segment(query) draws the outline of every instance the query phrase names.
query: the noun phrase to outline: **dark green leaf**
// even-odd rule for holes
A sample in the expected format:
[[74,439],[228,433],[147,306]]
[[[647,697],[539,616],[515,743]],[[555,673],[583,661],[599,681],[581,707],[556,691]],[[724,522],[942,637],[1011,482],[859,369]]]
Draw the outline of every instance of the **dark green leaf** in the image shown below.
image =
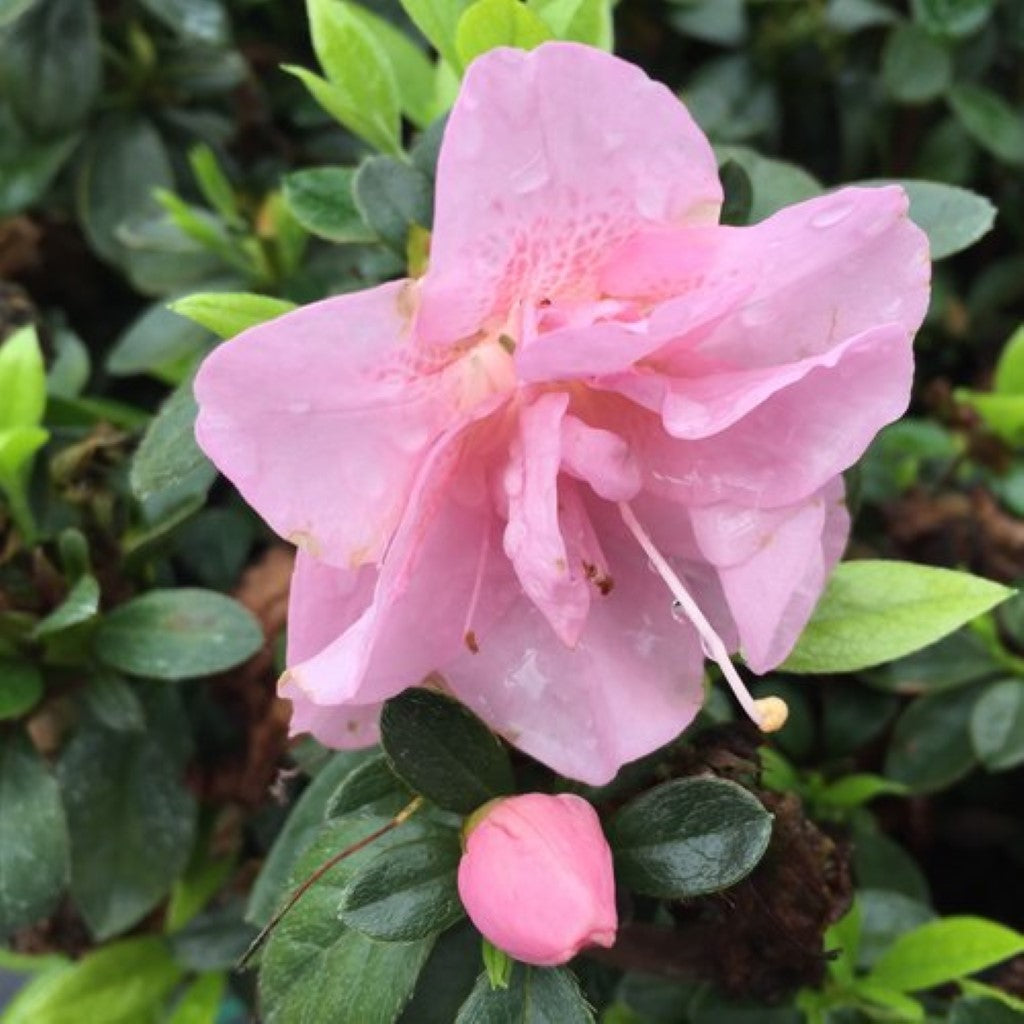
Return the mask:
[[888,35],[882,57],[882,80],[890,96],[903,103],[918,104],[930,101],[941,95],[948,85],[952,74],[952,62],[945,46],[920,26],[909,22],[898,26]]
[[213,339],[204,327],[175,315],[162,301],[146,308],[116,340],[106,357],[106,368],[113,376],[126,376],[145,373],[158,374],[164,367],[200,354],[209,348]]
[[912,0],[912,9],[915,19],[928,30],[937,34],[952,37],[961,37],[979,30],[989,18],[996,0]]
[[[79,141],[78,134],[48,142],[30,142],[21,138],[10,145],[0,136],[0,218],[20,212],[38,201],[45,193],[57,173],[65,163]],[[8,131],[8,126],[0,120],[0,132]]]
[[45,137],[64,134],[80,125],[94,104],[101,84],[101,63],[99,29],[94,4],[88,0],[41,0],[12,25],[3,40],[3,61],[0,72],[6,96],[18,118],[32,134]]
[[116,608],[103,619],[95,639],[95,651],[105,664],[132,675],[163,680],[180,680],[219,673],[240,664],[259,650],[264,641],[261,628],[250,612],[235,600],[218,593],[192,587],[166,590],[153,590]]
[[[371,859],[416,833],[411,821],[336,865],[313,885],[273,932],[263,953],[260,977],[261,1003],[266,1024],[389,1024],[396,1019],[411,995],[420,972],[432,949],[433,938],[409,942],[376,942],[343,926],[336,913],[348,881]],[[360,817],[341,819],[324,826],[320,836],[297,862],[288,889],[297,886],[329,857],[361,839],[383,824],[385,820]]]
[[196,826],[196,801],[184,783],[188,728],[174,691],[150,687],[145,694],[146,733],[116,732],[85,720],[63,752],[59,765],[59,776],[71,834],[71,894],[95,938],[102,940],[117,934],[137,923],[165,897],[190,857]]
[[[859,888],[887,890],[900,893],[917,902],[926,904],[930,899],[928,884],[913,858],[897,843],[881,831],[857,826],[854,833],[852,859],[855,878]],[[873,823],[874,819],[867,815],[867,820]]]
[[37,639],[53,636],[65,630],[89,621],[97,615],[100,601],[100,587],[94,576],[84,574],[73,586],[61,604],[35,626],[32,636]]
[[669,14],[670,23],[681,33],[712,44],[724,46],[734,46],[743,42],[748,28],[744,0],[690,0]]
[[516,964],[507,989],[492,989],[486,975],[481,975],[468,999],[459,1011],[455,1024],[593,1024],[594,1018],[572,974],[564,968],[545,969]]
[[720,220],[724,224],[738,226],[746,225],[749,221],[753,200],[753,186],[747,173],[741,165],[733,160],[728,160],[718,169],[725,195]]
[[170,160],[161,137],[148,120],[120,115],[108,115],[90,135],[77,183],[77,205],[80,219],[93,248],[105,258],[114,262],[130,260],[131,252],[119,237],[119,230],[126,222],[141,220],[154,216],[160,210],[152,196],[156,188],[173,188],[174,182]]
[[923,697],[911,704],[897,721],[885,763],[885,774],[908,785],[912,791],[922,793],[940,790],[967,774],[976,764],[968,730],[972,708],[980,693],[975,686]]
[[953,87],[949,94],[949,102],[964,128],[978,144],[1001,160],[1013,166],[1024,166],[1024,117],[1019,110],[1013,108],[1000,95],[974,83],[963,83]]
[[229,33],[227,14],[220,0],[141,0],[143,6],[156,18],[182,37],[204,43],[217,45],[226,41]]
[[98,670],[83,690],[82,697],[90,713],[105,727],[118,732],[139,733],[145,730],[145,713],[141,702],[134,688],[122,678],[105,670]]
[[379,856],[355,875],[346,889],[339,910],[341,920],[350,927],[374,939],[389,942],[406,942],[438,934],[454,924],[464,916],[456,882],[456,874],[461,852],[457,833],[440,831],[435,834],[395,846]]
[[355,202],[366,224],[385,242],[398,252],[404,254],[409,229],[415,224],[426,228],[430,227],[432,220],[433,187],[431,181],[417,168],[388,157],[374,157],[364,162],[356,172],[353,184]]
[[451,1024],[473,987],[479,974],[480,934],[467,921],[449,930],[439,937],[419,977],[414,994],[399,1019],[399,1024]]
[[171,938],[173,954],[177,963],[193,971],[216,970],[229,970],[235,965],[249,946],[256,934],[255,929],[242,918],[243,904],[234,899],[223,906],[218,906],[195,917]]
[[17,718],[31,710],[43,695],[43,680],[38,668],[30,662],[8,657],[0,657],[0,720]]
[[751,183],[753,194],[752,204],[748,213],[748,222],[755,223],[763,220],[784,207],[819,195],[823,190],[822,185],[806,171],[794,164],[765,157],[744,146],[723,146],[715,146],[715,154],[720,163],[735,162],[745,171]]
[[315,840],[320,830],[328,802],[346,776],[367,759],[365,751],[346,751],[334,754],[314,778],[293,807],[265,861],[251,893],[245,919],[260,926],[266,923],[285,894],[287,883],[297,861]]
[[837,567],[809,623],[782,669],[798,673],[837,673],[855,671],[901,657],[929,645],[1012,595],[1012,591],[989,580],[950,570],[904,562],[864,560],[844,563]]
[[508,757],[499,740],[470,712],[456,701],[429,690],[417,688],[408,690],[386,703],[381,716],[381,743],[394,771],[415,792],[423,795],[443,808],[461,813],[470,813],[493,798],[511,793],[515,787]]
[[380,815],[396,813],[410,801],[410,792],[391,769],[387,757],[383,754],[378,754],[354,768],[342,781],[328,801],[324,814],[324,818],[334,818],[360,811],[369,810]]
[[192,497],[204,496],[216,477],[216,470],[201,451],[194,437],[194,425],[198,410],[192,389],[191,377],[182,382],[165,401],[149,425],[132,462],[129,482],[135,495],[143,500],[168,494],[183,502]]
[[963,629],[915,653],[864,674],[863,678],[873,686],[893,693],[912,696],[958,688],[1000,673],[1003,668],[994,659],[983,641],[973,630]]
[[640,893],[667,898],[687,898],[729,888],[750,873],[766,851],[771,835],[771,816],[752,794],[734,783],[714,778],[690,778],[671,781],[642,794],[624,807],[611,822],[608,835],[615,855],[617,873],[621,880]]
[[1024,1012],[1008,1005],[996,998],[981,998],[974,996],[958,1000],[953,1006],[949,1018],[949,1024],[1020,1024],[1024,1019]]
[[283,178],[284,197],[295,217],[304,228],[316,236],[338,243],[351,243],[372,241],[376,236],[365,224],[356,205],[353,190],[354,169],[343,167],[324,167],[292,172]]
[[1007,679],[989,685],[974,704],[970,721],[970,736],[976,755],[990,771],[1004,771],[1024,762],[1024,679]]
[[68,880],[68,838],[64,812],[56,782],[44,762],[20,732],[0,736],[0,938],[5,938],[17,929],[34,923],[53,909]]
[[929,906],[898,891],[887,889],[865,889],[858,892],[857,900],[861,913],[860,945],[857,960],[858,965],[865,968],[872,966],[898,937],[934,919],[936,915]]

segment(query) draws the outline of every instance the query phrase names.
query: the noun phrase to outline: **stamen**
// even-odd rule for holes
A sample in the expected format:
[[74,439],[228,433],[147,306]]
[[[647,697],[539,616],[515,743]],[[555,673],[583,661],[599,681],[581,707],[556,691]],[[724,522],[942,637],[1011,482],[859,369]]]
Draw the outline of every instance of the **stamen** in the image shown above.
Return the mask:
[[474,654],[479,653],[479,645],[476,634],[472,627],[472,622],[480,596],[487,555],[489,550],[489,532],[485,529],[482,535],[478,556],[473,587],[470,597],[463,629],[463,634],[467,648]]
[[619,502],[619,508],[622,519],[647,556],[651,563],[674,597],[673,612],[680,612],[697,630],[704,653],[718,665],[740,705],[754,723],[764,732],[775,732],[783,726],[789,711],[784,701],[775,695],[755,700],[743,682],[731,660],[725,645],[667,561],[654,545],[650,537],[641,525],[627,502]]

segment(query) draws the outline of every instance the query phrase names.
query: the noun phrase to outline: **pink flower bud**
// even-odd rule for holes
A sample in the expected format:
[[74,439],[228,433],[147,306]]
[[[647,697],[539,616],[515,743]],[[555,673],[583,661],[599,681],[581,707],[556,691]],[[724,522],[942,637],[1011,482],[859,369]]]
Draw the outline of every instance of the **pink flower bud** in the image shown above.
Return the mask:
[[526,794],[497,801],[485,807],[479,821],[471,823],[458,875],[459,892],[467,913],[480,932],[494,945],[519,961],[539,966],[552,966],[568,962],[586,945],[613,946],[617,927],[612,855],[592,805],[575,795]]

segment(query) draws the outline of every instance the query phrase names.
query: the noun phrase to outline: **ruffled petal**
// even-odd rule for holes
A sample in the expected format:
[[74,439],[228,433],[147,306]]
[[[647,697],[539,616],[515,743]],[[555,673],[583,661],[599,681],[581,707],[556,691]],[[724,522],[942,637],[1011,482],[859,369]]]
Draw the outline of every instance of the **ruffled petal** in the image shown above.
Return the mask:
[[399,519],[426,447],[452,419],[454,381],[447,375],[427,371],[409,336],[410,301],[406,283],[398,282],[312,304],[250,330],[218,347],[203,363],[194,385],[200,411],[195,432],[201,448],[280,535],[329,563],[347,569],[379,558]]
[[671,614],[671,598],[621,524],[614,508],[595,501],[587,505],[608,558],[611,586],[606,595],[595,597],[577,647],[569,649],[556,638],[546,618],[524,594],[481,635],[478,654],[461,656],[446,668],[444,675],[456,695],[513,744],[565,776],[596,785],[607,783],[623,764],[649,753],[673,739],[694,719],[703,699],[703,658],[696,635],[688,624],[677,622]]
[[423,283],[417,329],[431,344],[465,338],[493,319],[504,320],[514,303],[568,296],[594,297],[597,273],[606,252],[642,227],[659,224],[714,223],[723,198],[711,147],[676,96],[634,66],[591,48],[569,43],[549,43],[529,52],[495,49],[472,63],[447,126],[438,166],[436,205],[429,271]]
[[[354,571],[339,569],[318,562],[300,551],[297,555],[289,595],[287,663],[294,664],[315,657],[357,619],[371,600],[377,574],[375,569],[367,566]],[[285,675],[279,694],[292,702],[291,734],[309,733],[327,746],[338,749],[350,749],[372,745],[379,740],[378,722],[380,705],[345,705],[326,707],[316,704]]]

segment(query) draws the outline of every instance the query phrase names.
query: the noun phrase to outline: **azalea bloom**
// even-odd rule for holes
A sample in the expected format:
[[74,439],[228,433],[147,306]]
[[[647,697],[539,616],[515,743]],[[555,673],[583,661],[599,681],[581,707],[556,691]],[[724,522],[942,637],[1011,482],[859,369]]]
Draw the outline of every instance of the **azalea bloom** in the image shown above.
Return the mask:
[[506,739],[563,774],[595,784],[678,735],[702,705],[704,653],[717,661],[752,719],[770,728],[782,702],[752,702],[727,654],[738,651],[754,672],[782,663],[806,622],[849,533],[841,474],[907,405],[912,375],[912,338],[927,308],[929,271],[926,238],[907,218],[907,198],[899,187],[845,189],[793,206],[750,228],[718,226],[722,192],[711,147],[676,97],[629,63],[584,46],[551,42],[531,52],[493,50],[470,66],[447,127],[438,165],[435,221],[426,276],[320,301],[246,332],[212,352],[196,379],[199,444],[274,529],[299,547],[291,595],[288,666],[279,691],[294,703],[293,727],[338,748],[372,743],[380,703],[408,686],[438,679]]
[[473,924],[495,946],[519,961],[539,966],[554,966],[568,962],[583,948],[596,945],[608,948],[614,944],[617,928],[613,858],[595,810],[586,800],[571,794],[553,795],[530,793],[489,803],[470,819],[464,851],[457,874],[460,897]]

